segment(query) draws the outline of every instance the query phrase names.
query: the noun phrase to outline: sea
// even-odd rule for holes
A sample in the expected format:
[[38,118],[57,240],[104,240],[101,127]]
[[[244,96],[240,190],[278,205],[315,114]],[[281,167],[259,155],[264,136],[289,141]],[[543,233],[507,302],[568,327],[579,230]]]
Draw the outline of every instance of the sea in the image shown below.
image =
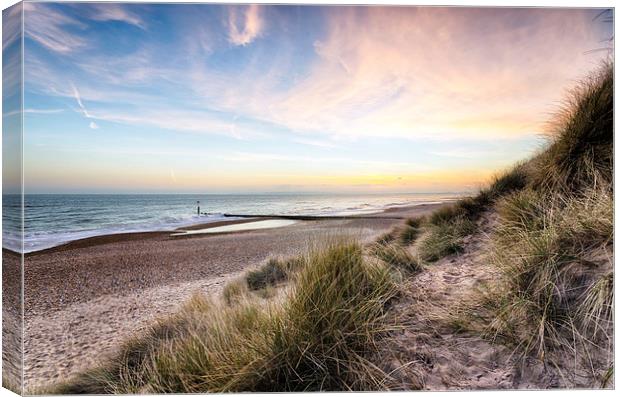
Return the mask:
[[[24,236],[22,249],[20,219],[21,196],[9,194],[2,195],[3,222],[2,247],[18,252],[32,252],[56,246],[71,241],[89,237],[119,233],[153,231],[172,231],[180,227],[229,219],[223,214],[266,215],[309,215],[322,216],[367,214],[379,212],[387,208],[441,202],[459,197],[459,193],[448,193],[366,194],[272,193],[268,194],[33,194],[24,196]],[[196,213],[199,201],[201,214]]]

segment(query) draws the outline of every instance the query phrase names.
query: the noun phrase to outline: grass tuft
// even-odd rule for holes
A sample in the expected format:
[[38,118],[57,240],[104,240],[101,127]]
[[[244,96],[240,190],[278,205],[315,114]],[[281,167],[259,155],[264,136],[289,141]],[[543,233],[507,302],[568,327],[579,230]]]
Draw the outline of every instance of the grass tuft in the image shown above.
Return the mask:
[[420,234],[420,229],[409,226],[405,226],[399,233],[400,237],[400,243],[405,246],[412,244],[418,237]]
[[375,244],[370,247],[370,252],[375,256],[387,264],[396,268],[403,270],[408,273],[416,273],[422,269],[418,261],[413,257],[406,248],[396,244],[390,244],[386,245],[380,244]]
[[405,222],[406,225],[412,228],[414,228],[416,229],[421,227],[423,222],[423,218],[408,218]]
[[470,220],[464,217],[458,217],[436,224],[429,224],[425,234],[420,241],[417,248],[418,253],[421,259],[429,262],[433,262],[452,254],[457,254],[463,251],[463,239],[474,232],[476,228],[476,224]]
[[479,218],[484,211],[488,210],[491,204],[512,192],[522,190],[527,186],[528,176],[525,165],[519,164],[508,171],[495,177],[488,188],[480,190],[478,194],[472,197],[467,197],[459,200],[451,206],[444,207],[432,213],[429,218],[429,223],[437,226],[463,218],[473,222],[479,219]]
[[574,90],[553,124],[550,137],[551,143],[548,149],[538,157],[534,181],[535,186],[558,192],[562,191],[575,192],[601,182],[612,184],[613,178],[613,65],[605,65],[600,71],[582,83],[580,87]]
[[238,303],[244,299],[247,295],[249,291],[248,286],[246,280],[242,279],[237,279],[227,283],[224,287],[222,293],[225,302],[229,305],[233,305]]
[[395,241],[397,236],[396,235],[396,230],[392,230],[388,232],[383,234],[377,238],[376,243],[379,244],[386,245],[384,244],[389,244]]
[[251,291],[257,291],[271,286],[272,287],[287,280],[291,274],[303,266],[303,258],[293,258],[285,260],[271,258],[263,266],[256,270],[250,271],[246,274],[246,279],[248,287]]
[[581,302],[578,307],[576,313],[576,317],[582,329],[594,339],[601,336],[605,338],[611,338],[611,335],[605,335],[613,326],[613,301],[614,297],[613,272],[609,272],[591,283],[580,299]]
[[375,339],[386,331],[385,319],[387,303],[395,296],[396,292],[389,270],[383,266],[367,263],[363,260],[362,249],[358,244],[338,244],[314,255],[311,261],[313,265],[305,268],[300,275],[292,298],[285,306],[286,317],[279,327],[274,340],[278,357],[270,374],[270,379],[280,385],[277,390],[301,391],[318,390],[373,390],[382,387],[378,379],[384,376],[364,359],[375,350]]
[[487,201],[494,201],[511,193],[525,188],[529,180],[529,173],[526,164],[518,164],[509,171],[494,177],[489,188],[484,191]]

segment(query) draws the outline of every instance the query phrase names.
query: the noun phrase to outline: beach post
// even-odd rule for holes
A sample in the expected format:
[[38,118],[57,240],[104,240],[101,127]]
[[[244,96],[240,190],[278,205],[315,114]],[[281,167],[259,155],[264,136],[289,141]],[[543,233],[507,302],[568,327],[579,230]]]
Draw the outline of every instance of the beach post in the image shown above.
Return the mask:
[[200,201],[197,201],[197,215],[200,216]]

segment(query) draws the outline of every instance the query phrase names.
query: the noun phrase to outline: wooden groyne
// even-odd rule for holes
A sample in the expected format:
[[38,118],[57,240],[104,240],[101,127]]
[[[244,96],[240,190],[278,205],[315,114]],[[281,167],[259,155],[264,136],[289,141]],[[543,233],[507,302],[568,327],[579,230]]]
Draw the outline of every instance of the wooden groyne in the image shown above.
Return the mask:
[[240,214],[223,214],[224,217],[251,218],[285,219],[294,220],[343,220],[366,219],[396,219],[394,220],[406,219],[402,216],[392,216],[379,214],[375,215],[336,215],[332,216],[312,215],[262,215]]

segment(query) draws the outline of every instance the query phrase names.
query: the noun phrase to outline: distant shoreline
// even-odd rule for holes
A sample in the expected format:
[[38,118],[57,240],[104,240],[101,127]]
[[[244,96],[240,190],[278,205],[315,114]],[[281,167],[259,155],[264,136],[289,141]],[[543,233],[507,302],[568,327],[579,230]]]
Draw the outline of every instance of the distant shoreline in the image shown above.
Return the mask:
[[[224,214],[224,217],[239,218],[244,218],[198,223],[169,230],[165,230],[110,233],[86,237],[64,242],[58,245],[24,253],[25,258],[43,254],[59,252],[72,249],[83,248],[122,241],[135,241],[167,236],[176,231],[206,229],[224,226],[247,223],[270,219],[291,219],[307,221],[350,220],[373,219],[379,218],[399,220],[408,218],[401,214],[411,209],[425,209],[429,207],[441,206],[454,201],[458,199],[448,199],[438,203],[425,203],[388,207],[378,212],[347,215],[282,215]],[[3,247],[3,253],[17,256],[21,255],[19,252]],[[196,238],[195,234],[176,238]],[[245,231],[236,231],[230,233],[242,233]]]

